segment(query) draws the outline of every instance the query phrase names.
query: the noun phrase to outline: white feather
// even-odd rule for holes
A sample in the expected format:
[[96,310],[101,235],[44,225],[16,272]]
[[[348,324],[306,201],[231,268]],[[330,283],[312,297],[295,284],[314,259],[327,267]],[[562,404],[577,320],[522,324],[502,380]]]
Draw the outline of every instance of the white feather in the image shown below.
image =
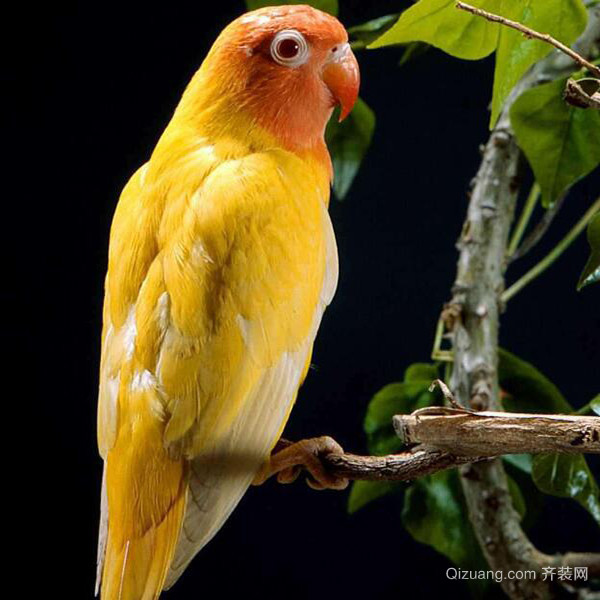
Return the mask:
[[144,370],[142,371],[137,371],[133,374],[130,385],[131,392],[145,391],[157,387],[157,381],[155,376],[148,370]]
[[95,588],[95,596],[97,596],[99,592],[101,583],[106,547],[108,528],[108,502],[106,484],[106,466],[104,466],[103,471],[101,494],[101,513],[100,517],[98,541],[97,558],[97,566]]
[[137,329],[135,317],[135,305],[131,307],[125,323],[122,329],[122,344],[125,351],[125,356],[126,360],[130,360],[132,358],[135,348],[135,342],[137,334]]

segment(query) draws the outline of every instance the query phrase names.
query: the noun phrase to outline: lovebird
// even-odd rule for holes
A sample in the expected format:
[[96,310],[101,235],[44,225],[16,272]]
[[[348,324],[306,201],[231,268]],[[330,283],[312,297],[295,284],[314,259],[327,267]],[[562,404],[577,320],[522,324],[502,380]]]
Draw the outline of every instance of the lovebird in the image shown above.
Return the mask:
[[280,448],[276,446],[310,364],[313,345],[324,311],[335,293],[338,275],[337,247],[328,211],[332,167],[323,132],[335,106],[340,105],[340,118],[348,116],[358,96],[359,70],[344,28],[336,18],[302,4],[263,8],[240,16],[222,31],[188,86],[148,161],[133,174],[121,193],[111,228],[104,304],[98,411],[98,445],[104,462],[96,590],[103,600],[153,600],[175,583],[195,555],[216,534],[252,483],[259,483],[275,473],[281,482],[293,481],[301,466],[308,469],[313,487],[343,488],[348,482],[326,472],[318,455],[342,451],[330,437],[316,438]]

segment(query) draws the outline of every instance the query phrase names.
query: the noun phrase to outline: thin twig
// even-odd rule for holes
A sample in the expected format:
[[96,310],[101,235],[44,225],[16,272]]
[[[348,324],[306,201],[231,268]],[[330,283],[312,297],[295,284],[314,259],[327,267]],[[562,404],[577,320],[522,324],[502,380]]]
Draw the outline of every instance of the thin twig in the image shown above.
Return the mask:
[[328,471],[334,475],[352,480],[389,481],[410,481],[443,470],[487,459],[470,456],[458,456],[446,451],[419,446],[411,451],[404,452],[399,454],[382,456],[361,456],[347,453],[341,454],[331,454],[324,456],[322,460]]
[[439,318],[437,323],[432,352],[431,355],[431,359],[435,361],[450,362],[453,360],[451,351],[443,350],[440,348],[445,337],[446,324],[442,314]]
[[508,246],[507,254],[510,261],[517,250],[538,201],[541,192],[541,188],[537,182],[534,182],[529,193],[517,224],[514,229],[514,231]]
[[564,194],[556,200],[552,206],[545,211],[539,221],[526,237],[518,248],[513,254],[509,256],[508,262],[511,263],[525,256],[529,251],[535,247],[545,234],[554,220],[554,219],[562,207],[566,194]]
[[555,261],[572,243],[583,230],[591,219],[600,209],[600,197],[599,197],[578,222],[546,257],[533,267],[503,293],[501,297],[502,302],[506,302],[520,291],[524,287],[551,266]]
[[552,45],[571,58],[596,76],[600,78],[600,69],[573,50],[548,34],[540,33],[522,24],[501,16],[472,6],[457,0],[456,7],[481,17],[485,18],[490,21],[498,23],[514,29],[520,32],[526,37],[540,40]]
[[456,408],[463,409],[458,402],[448,387],[445,382],[440,379],[435,379],[429,387],[429,391],[432,392],[435,390],[436,386],[440,388],[445,399],[452,407]]

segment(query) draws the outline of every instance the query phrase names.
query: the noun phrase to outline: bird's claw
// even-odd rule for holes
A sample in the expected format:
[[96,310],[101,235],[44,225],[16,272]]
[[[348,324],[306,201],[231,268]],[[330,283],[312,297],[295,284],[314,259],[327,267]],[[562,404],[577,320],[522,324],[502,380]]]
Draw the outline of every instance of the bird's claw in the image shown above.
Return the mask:
[[259,474],[255,480],[258,485],[272,475],[277,475],[278,483],[289,484],[296,480],[304,468],[310,474],[306,479],[307,484],[313,489],[317,490],[332,489],[341,490],[347,488],[349,481],[345,478],[337,477],[328,471],[322,459],[329,454],[343,454],[343,448],[329,436],[323,436],[318,438],[312,438],[288,445],[281,450],[275,452],[271,457],[267,468]]

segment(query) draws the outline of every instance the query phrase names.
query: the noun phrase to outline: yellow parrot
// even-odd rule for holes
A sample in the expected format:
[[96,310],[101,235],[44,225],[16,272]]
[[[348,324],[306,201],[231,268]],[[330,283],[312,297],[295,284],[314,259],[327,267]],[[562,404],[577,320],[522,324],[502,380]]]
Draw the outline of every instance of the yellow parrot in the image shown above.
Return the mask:
[[224,29],[190,83],[149,160],[131,178],[123,190],[112,222],[104,306],[98,411],[98,444],[104,462],[97,584],[103,600],[153,600],[176,581],[197,552],[216,534],[249,486],[277,472],[282,481],[293,479],[299,465],[307,465],[318,487],[343,487],[347,482],[328,475],[316,459],[317,453],[341,450],[329,437],[299,443],[272,454],[310,364],[312,348],[322,315],[335,291],[338,273],[336,244],[328,212],[332,167],[323,135],[334,106],[340,104],[342,119],[350,112],[358,95],[359,71],[344,28],[335,18],[305,5],[266,8],[245,14]]

